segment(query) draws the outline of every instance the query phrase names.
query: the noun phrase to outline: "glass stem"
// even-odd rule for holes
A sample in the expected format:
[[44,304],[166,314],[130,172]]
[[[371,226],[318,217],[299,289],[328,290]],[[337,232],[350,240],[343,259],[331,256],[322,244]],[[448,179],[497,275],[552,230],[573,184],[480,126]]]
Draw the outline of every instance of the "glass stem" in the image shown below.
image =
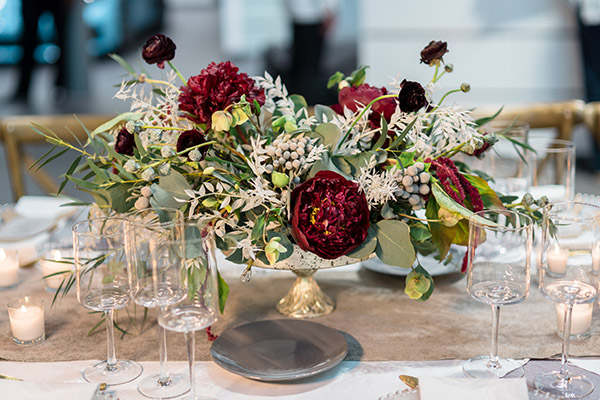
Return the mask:
[[112,372],[117,369],[116,364],[116,358],[114,340],[114,311],[115,310],[111,309],[105,312],[105,318],[107,334],[107,360],[106,371]]
[[570,341],[572,314],[574,303],[573,301],[568,301],[565,305],[564,321],[563,328],[563,342],[561,360],[561,366],[559,374],[559,379],[564,382],[565,382],[569,379],[568,364]]
[[188,331],[190,332],[185,332],[185,336],[187,348],[189,367],[190,389],[189,399],[195,399],[196,393],[194,370],[195,350],[195,331]]
[[159,345],[159,350],[160,372],[158,383],[161,386],[166,386],[170,384],[171,380],[168,372],[167,363],[167,355],[166,330],[158,323]]
[[492,304],[492,335],[491,346],[490,359],[486,366],[489,368],[494,368],[492,369],[501,368],[498,360],[498,344],[499,324],[500,306]]

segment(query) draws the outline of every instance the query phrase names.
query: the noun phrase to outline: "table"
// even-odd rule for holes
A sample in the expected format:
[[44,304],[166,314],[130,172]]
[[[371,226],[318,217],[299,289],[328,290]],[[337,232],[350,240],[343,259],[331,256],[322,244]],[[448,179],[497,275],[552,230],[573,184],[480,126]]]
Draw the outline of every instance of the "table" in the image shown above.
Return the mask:
[[[488,353],[491,330],[490,308],[472,299],[466,292],[464,278],[460,273],[437,277],[435,294],[426,302],[411,301],[404,293],[404,277],[378,274],[355,265],[320,271],[315,275],[323,290],[337,300],[337,308],[332,314],[313,320],[341,331],[349,342],[349,352],[344,362],[332,371],[301,382],[286,384],[256,383],[226,372],[210,361],[210,343],[201,331],[197,335],[198,382],[202,388],[207,381],[218,398],[261,398],[288,395],[292,398],[331,398],[333,392],[349,391],[356,398],[378,398],[403,387],[397,377],[401,373],[416,375],[426,367],[428,375],[442,365],[442,374],[461,376],[459,360]],[[77,302],[74,290],[53,307],[46,309],[47,340],[40,345],[28,347],[17,346],[12,342],[6,311],[0,313],[0,374],[53,379],[80,379],[79,371],[93,359],[105,358],[106,336],[103,329],[87,337],[87,333],[98,320],[98,314],[90,314]],[[555,333],[554,303],[544,299],[538,292],[534,280],[529,298],[521,304],[503,308],[500,329],[500,354],[516,358],[547,358],[561,352],[561,340]],[[256,270],[252,282],[244,284],[238,279],[243,267],[223,267],[223,273],[232,289],[224,316],[213,326],[213,332],[219,334],[228,328],[252,321],[284,317],[275,312],[274,304],[290,288],[294,278],[292,272]],[[119,322],[131,332],[116,342],[117,356],[143,362],[147,373],[157,368],[158,355],[156,325],[152,309],[144,322],[141,309],[130,307],[129,314],[120,311]],[[31,294],[44,297],[49,304],[54,294],[44,291],[40,270],[36,266],[21,270],[20,287],[0,292],[0,303],[5,305],[10,297]],[[171,370],[185,370],[186,353],[183,335],[168,333],[168,350]],[[592,330],[592,338],[582,342],[573,342],[570,350],[573,355],[597,355],[600,350],[600,331],[596,323]],[[123,393],[134,393],[136,383],[122,386]],[[39,372],[50,368],[46,362],[52,362],[50,375]]]

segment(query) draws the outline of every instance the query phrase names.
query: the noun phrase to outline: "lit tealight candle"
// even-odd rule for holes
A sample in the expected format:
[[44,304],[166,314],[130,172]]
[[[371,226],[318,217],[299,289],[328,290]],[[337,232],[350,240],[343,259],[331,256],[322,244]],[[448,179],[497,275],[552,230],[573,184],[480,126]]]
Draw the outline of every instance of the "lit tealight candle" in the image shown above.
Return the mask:
[[[571,328],[570,334],[572,337],[581,338],[588,337],[591,328],[593,309],[593,303],[587,303],[585,304],[575,304],[572,311]],[[561,335],[564,330],[564,324],[565,304],[559,303],[556,304],[557,326],[558,330]]]
[[[52,290],[58,289],[62,282],[65,274],[57,274],[58,272],[67,271],[72,271],[73,267],[67,263],[65,263],[63,258],[65,255],[59,250],[53,250],[46,255],[45,259],[40,260],[41,270],[44,277],[46,288]],[[53,276],[48,277],[49,275]]]
[[568,260],[568,249],[562,248],[556,243],[553,248],[547,252],[547,261],[550,272],[557,274],[565,274],[567,266]]
[[14,299],[8,304],[9,320],[14,341],[18,344],[32,344],[42,342],[45,338],[44,311],[43,300],[37,298],[26,296],[28,297]]
[[0,287],[4,288],[7,287],[12,287],[18,283],[18,274],[19,266],[18,255],[17,251],[13,251],[7,250],[0,248]]

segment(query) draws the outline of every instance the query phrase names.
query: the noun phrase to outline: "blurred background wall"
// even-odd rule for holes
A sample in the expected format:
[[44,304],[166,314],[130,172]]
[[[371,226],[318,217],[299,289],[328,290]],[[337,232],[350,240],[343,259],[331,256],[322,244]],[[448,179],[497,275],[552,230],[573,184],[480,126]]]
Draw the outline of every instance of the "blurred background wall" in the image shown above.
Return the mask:
[[[23,114],[60,114],[81,113],[114,114],[127,110],[128,105],[112,98],[124,74],[120,66],[106,56],[115,51],[135,66],[147,69],[151,75],[160,75],[159,69],[144,64],[140,57],[141,46],[150,35],[161,32],[171,37],[178,46],[174,62],[186,77],[197,74],[211,61],[231,60],[250,75],[261,75],[265,69],[288,78],[293,90],[311,94],[312,102],[335,103],[336,92],[324,90],[327,77],[337,70],[348,74],[359,65],[368,65],[367,82],[383,87],[396,77],[427,83],[433,71],[419,62],[419,51],[431,40],[446,40],[450,51],[445,57],[446,62],[454,64],[455,70],[440,82],[446,90],[457,87],[463,82],[469,82],[473,91],[467,94],[458,94],[450,100],[470,107],[585,98],[584,82],[575,6],[576,0],[508,0],[500,1],[464,0],[312,0],[43,0],[0,0],[0,116]],[[294,23],[297,19],[290,3],[319,7],[328,2],[327,9],[320,11],[327,24],[321,62],[309,80],[299,80],[297,71],[293,74]],[[27,97],[16,96],[19,82],[19,63],[23,56],[23,28],[22,9],[29,1],[43,3],[58,2],[68,15],[64,26],[58,28],[51,12],[43,12],[37,24],[36,34],[39,40],[34,53],[36,65],[33,71]],[[576,137],[582,158],[590,156],[590,140],[587,132],[577,132]],[[8,188],[8,175],[0,148],[0,186]],[[61,174],[69,162],[65,159],[48,167],[51,173]],[[66,65],[66,81],[57,86],[56,73]],[[0,204],[11,200],[10,190],[0,190]],[[40,191],[28,180],[28,192],[34,194]],[[60,28],[68,33],[65,43],[60,43]],[[33,151],[41,154],[45,150],[43,145]]]

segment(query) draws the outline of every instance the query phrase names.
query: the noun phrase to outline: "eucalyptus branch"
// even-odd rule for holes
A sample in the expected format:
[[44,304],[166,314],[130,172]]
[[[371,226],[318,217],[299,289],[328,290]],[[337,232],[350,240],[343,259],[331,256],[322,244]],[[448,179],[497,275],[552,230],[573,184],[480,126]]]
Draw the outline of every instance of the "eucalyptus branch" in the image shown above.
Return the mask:
[[184,155],[193,150],[213,144],[214,144],[218,143],[215,141],[209,141],[204,143],[190,147],[186,149],[176,153],[172,156],[166,159],[162,159],[146,165],[139,171],[143,171],[148,169],[159,165],[165,162],[165,160],[171,160],[176,158],[176,157]]
[[166,130],[170,130],[185,131],[186,129],[187,128],[175,127],[164,127],[148,125],[142,125],[141,128],[144,129],[151,129]]

